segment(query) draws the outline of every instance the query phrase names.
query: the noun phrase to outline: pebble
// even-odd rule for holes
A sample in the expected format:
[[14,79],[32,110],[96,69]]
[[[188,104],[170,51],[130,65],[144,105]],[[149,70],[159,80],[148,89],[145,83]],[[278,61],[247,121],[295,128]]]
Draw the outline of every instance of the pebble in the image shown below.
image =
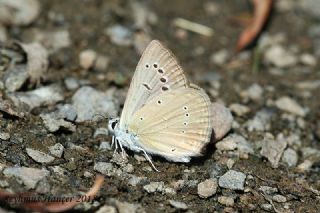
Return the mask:
[[219,196],[218,198],[218,202],[223,205],[232,207],[233,205],[234,207],[234,199],[231,197],[223,196]]
[[282,155],[287,145],[287,141],[284,139],[282,134],[279,134],[276,140],[269,138],[265,138],[263,141],[261,152],[260,152],[262,156],[266,157],[271,164],[272,168],[278,168],[278,165]]
[[160,181],[161,182],[151,182],[148,184],[144,186],[143,185],[143,189],[149,193],[159,192],[163,192],[164,188],[164,182]]
[[31,91],[25,92],[8,93],[7,95],[10,100],[13,101],[14,105],[18,107],[22,105],[22,104],[26,104],[29,108],[30,112],[34,108],[47,105],[52,105],[64,99],[62,90],[60,86],[55,84],[52,85],[46,86]]
[[[9,186],[9,183],[5,180],[0,180],[0,186],[1,188],[5,188]],[[0,210],[0,212],[1,212],[1,211]]]
[[244,105],[236,103],[234,103],[230,105],[229,108],[231,111],[232,112],[238,116],[243,116],[248,113],[250,112],[250,108]]
[[3,140],[9,140],[10,138],[10,134],[5,132],[0,132],[0,139]]
[[298,89],[307,90],[314,90],[319,88],[320,86],[320,80],[312,80],[310,81],[306,81],[298,82],[296,85],[296,86]]
[[94,170],[101,173],[102,174],[108,176],[112,176],[113,174],[113,165],[111,163],[103,162],[96,162],[94,165]]
[[297,167],[300,172],[304,172],[310,170],[314,163],[311,161],[307,159],[308,160],[304,160],[301,164],[300,163]]
[[217,51],[217,52],[212,55],[211,54],[210,60],[212,63],[220,66],[224,65],[227,61],[229,57],[229,54],[227,50],[225,49],[224,49]]
[[134,204],[126,202],[121,202],[113,198],[112,198],[107,202],[109,203],[116,207],[118,211],[116,212],[121,213],[140,213],[146,212],[140,204]]
[[288,166],[289,167],[295,167],[297,164],[298,160],[298,156],[297,152],[293,149],[291,148],[287,148],[284,152],[282,158],[282,162],[286,163]]
[[287,96],[283,96],[275,101],[275,103],[276,107],[283,111],[296,115],[304,117],[306,114],[306,113],[305,109],[301,106],[293,99]]
[[272,109],[268,108],[263,108],[255,114],[254,118],[247,121],[245,124],[249,132],[256,131],[265,131],[270,129],[271,127],[271,120],[274,114],[274,112]]
[[6,91],[10,92],[14,92],[20,89],[28,79],[28,75],[27,70],[25,65],[16,65],[8,68],[4,75],[3,80]]
[[170,200],[169,199],[169,204],[173,207],[177,209],[186,210],[188,209],[188,207],[186,203],[180,201]]
[[109,57],[101,55],[98,55],[95,62],[94,67],[95,70],[100,71],[106,71],[109,65],[110,61]]
[[304,1],[299,1],[299,4],[301,8],[305,10],[305,12],[306,12],[310,15],[314,16],[314,18],[320,18],[320,5],[318,0],[302,0]]
[[211,178],[216,178],[222,176],[227,170],[226,166],[218,163],[216,162],[215,164],[214,162],[211,168],[210,175]]
[[28,189],[34,189],[39,181],[40,181],[46,178],[50,173],[48,170],[44,169],[40,169],[24,167],[9,167],[4,169],[3,174],[7,177],[13,177],[11,176],[17,177],[19,181],[24,184],[27,188]]
[[79,57],[79,61],[80,67],[87,70],[93,67],[97,58],[97,54],[94,50],[88,49],[89,50],[85,50],[81,52],[80,51]]
[[63,128],[72,132],[75,132],[76,130],[76,126],[73,124],[67,121],[63,118],[58,118],[57,114],[55,113],[51,113],[47,114],[40,114],[41,119],[42,119],[44,124],[50,133],[51,132],[55,132],[62,128]]
[[29,156],[35,161],[39,163],[49,163],[53,161],[54,161],[55,158],[50,155],[49,155],[45,153],[44,152],[29,148],[26,148],[26,151]]
[[47,48],[50,54],[52,54],[60,50],[60,49],[70,47],[72,42],[71,43],[70,35],[69,31],[65,29],[61,29],[53,31],[52,30],[48,31],[43,31],[38,29],[34,29],[36,30],[33,30],[31,36],[33,41],[39,42],[40,43]]
[[91,120],[100,120],[102,116],[96,116],[97,114],[106,115],[110,117],[116,117],[118,113],[119,105],[113,97],[106,93],[98,91],[88,86],[84,86],[79,88],[72,98],[72,105],[76,111],[78,115],[76,121],[81,122]]
[[279,195],[274,195],[272,198],[272,200],[279,203],[283,203],[287,201],[286,197],[282,195],[281,195],[277,194]]
[[310,66],[315,66],[317,64],[317,60],[313,55],[306,53],[305,53],[301,55],[300,58],[300,62],[305,65]]
[[274,194],[274,193],[278,192],[278,189],[273,187],[267,186],[260,186],[259,189],[261,191],[265,194],[268,195]]
[[107,205],[105,205],[103,206],[96,211],[95,213],[117,213],[117,209],[115,207]]
[[260,205],[262,209],[269,212],[273,211],[273,206],[271,204],[267,203],[263,204]]
[[110,142],[103,141],[100,143],[99,150],[108,150],[108,151],[112,150],[112,148]]
[[107,128],[97,128],[94,133],[93,137],[95,138],[99,136],[99,135],[108,136],[109,134],[109,132]]
[[212,127],[214,132],[214,136],[215,140],[219,140],[223,138],[230,130],[232,125],[233,119],[233,117],[229,109],[224,106],[224,105],[217,103],[212,103],[212,106],[211,104],[213,114],[212,115]]
[[262,87],[259,85],[255,83],[250,86],[250,87],[243,91],[241,91],[240,96],[245,99],[247,100],[251,100],[256,101],[260,100],[263,96],[264,91]]
[[56,113],[59,115],[56,115],[60,118],[62,118],[68,121],[74,122],[76,120],[77,114],[76,110],[74,108],[71,104],[63,104],[65,105],[60,105],[59,104],[58,109]]
[[6,42],[8,38],[7,31],[5,27],[1,26],[0,27],[0,42]]
[[132,186],[136,186],[142,182],[143,181],[147,180],[147,178],[145,177],[140,177],[133,175],[128,176],[130,177],[128,181],[128,184]]
[[93,177],[95,175],[90,172],[86,171],[84,173],[84,177],[89,178]]
[[54,145],[49,147],[49,150],[52,155],[58,158],[61,158],[63,154],[64,150],[64,148],[62,144],[58,143],[57,143]]
[[244,190],[244,184],[246,177],[246,176],[244,173],[232,170],[229,170],[229,171],[219,178],[219,185],[220,187],[235,190]]
[[291,67],[297,64],[298,60],[298,58],[293,54],[280,45],[273,45],[266,50],[264,56],[264,60],[268,63],[272,64],[277,67],[282,68],[286,68]]
[[131,31],[127,28],[125,26],[119,25],[114,25],[110,27],[104,30],[106,31],[104,31],[110,38],[111,42],[117,45],[122,46],[128,46],[132,44],[133,40],[133,35]]
[[209,178],[211,179],[207,179],[204,181],[199,183],[197,187],[197,191],[198,195],[202,198],[206,198],[210,197],[215,194],[216,194],[218,186],[217,179],[213,178]]
[[229,135],[221,141],[217,143],[216,142],[216,147],[218,150],[225,151],[231,151],[237,149],[242,153],[250,153],[250,154],[254,153],[254,151],[250,143],[242,136],[235,133],[230,135]]
[[80,85],[77,79],[76,79],[72,77],[69,77],[65,79],[64,82],[65,85],[68,90],[74,90],[79,88],[80,86]]

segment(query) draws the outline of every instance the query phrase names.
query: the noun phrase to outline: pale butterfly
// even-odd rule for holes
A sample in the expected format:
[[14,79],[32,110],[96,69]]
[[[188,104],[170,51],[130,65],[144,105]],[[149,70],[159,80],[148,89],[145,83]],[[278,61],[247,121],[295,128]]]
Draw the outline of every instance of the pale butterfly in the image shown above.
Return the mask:
[[211,134],[212,130],[210,100],[206,93],[198,87],[189,83],[176,59],[172,53],[167,49],[157,40],[153,40],[146,48],[137,66],[131,83],[120,119],[111,119],[108,126],[109,130],[113,135],[111,144],[115,144],[115,151],[119,146],[124,154],[123,146],[131,150],[137,152],[143,152],[146,158],[157,171],[148,154],[153,154],[161,156],[171,161],[178,162],[189,162],[191,157],[196,156],[200,156],[202,150],[206,144],[210,142]]

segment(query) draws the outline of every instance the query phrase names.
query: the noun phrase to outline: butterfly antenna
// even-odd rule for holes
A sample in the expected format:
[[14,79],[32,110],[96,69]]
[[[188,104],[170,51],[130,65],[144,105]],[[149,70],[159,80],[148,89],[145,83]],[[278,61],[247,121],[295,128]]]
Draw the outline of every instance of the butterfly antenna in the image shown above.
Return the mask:
[[146,159],[147,159],[152,166],[155,171],[160,172],[155,166],[152,161],[151,159],[144,149],[140,148],[139,148],[144,154]]

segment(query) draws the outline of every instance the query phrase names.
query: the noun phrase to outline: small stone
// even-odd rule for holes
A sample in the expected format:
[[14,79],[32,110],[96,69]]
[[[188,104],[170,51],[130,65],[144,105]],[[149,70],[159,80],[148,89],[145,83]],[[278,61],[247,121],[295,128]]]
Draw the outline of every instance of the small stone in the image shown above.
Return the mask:
[[58,106],[58,111],[56,112],[58,115],[58,117],[63,118],[68,121],[74,122],[76,120],[77,114],[77,113],[73,106],[69,104],[66,104]]
[[162,182],[151,182],[151,183],[144,186],[143,185],[143,189],[149,193],[160,192],[162,192],[164,189],[164,182],[160,181]]
[[253,84],[248,88],[240,93],[240,95],[242,98],[251,100],[256,101],[260,100],[263,96],[263,92],[264,92],[262,87],[259,85],[255,83],[256,84]]
[[263,204],[261,204],[261,208],[266,211],[271,212],[269,211],[273,211],[273,206],[271,204],[267,203]]
[[232,104],[229,107],[230,110],[238,116],[243,116],[248,113],[250,112],[250,108],[244,105],[236,103]]
[[320,18],[320,4],[319,4],[318,0],[302,0],[304,1],[299,2],[301,1],[297,2],[300,4],[298,4],[301,8],[305,10],[305,12],[309,15],[311,15],[315,18]]
[[134,168],[132,164],[128,164],[124,166],[123,171],[127,173],[132,173],[134,170]]
[[84,177],[89,178],[93,177],[94,175],[91,173],[87,171],[84,172]]
[[224,105],[217,103],[212,103],[211,108],[212,106],[212,126],[214,134],[214,137],[216,141],[222,139],[230,130],[232,125],[233,117],[229,109],[224,106]]
[[303,161],[301,164],[300,163],[297,167],[300,172],[304,172],[310,170],[314,163],[315,162],[313,162],[309,160],[307,160]]
[[16,65],[8,68],[7,72],[4,75],[3,79],[4,85],[7,91],[10,92],[14,92],[18,90],[24,85],[28,78],[28,74],[25,65]]
[[235,190],[244,190],[244,184],[246,177],[246,176],[244,173],[232,170],[229,170],[229,171],[219,178],[219,185],[220,187]]
[[48,170],[44,169],[39,170],[41,169],[22,167],[9,167],[4,169],[3,174],[7,177],[11,177],[13,176],[18,178],[27,188],[28,189],[34,189],[39,181],[42,180],[50,174]]
[[25,92],[8,93],[7,96],[13,101],[14,105],[18,107],[24,104],[28,106],[30,111],[35,108],[40,106],[51,105],[55,104],[55,103],[63,100],[64,99],[62,90],[60,86],[55,84],[47,86],[45,86],[31,91]]
[[305,53],[306,54],[302,54],[300,57],[301,64],[302,62],[305,65],[311,66],[315,66],[317,64],[317,60],[313,55]]
[[39,163],[48,163],[52,162],[55,158],[50,155],[47,154],[43,152],[29,148],[26,148],[26,151],[29,156],[34,160]]
[[320,86],[320,80],[312,80],[310,81],[306,81],[298,82],[296,85],[296,86],[298,89],[307,90],[314,90],[319,88]]
[[[1,188],[5,188],[9,186],[9,183],[5,180],[0,180],[0,186]],[[1,211],[0,210],[0,212],[1,212]]]
[[277,67],[282,68],[287,68],[296,65],[298,60],[296,56],[287,50],[286,50],[280,45],[273,45],[267,49],[264,55],[264,58],[266,62],[272,64]]
[[139,177],[134,175],[130,175],[130,179],[128,180],[128,184],[132,186],[136,186],[141,183],[141,182],[146,180],[148,178],[144,177]]
[[213,178],[210,178],[198,184],[197,188],[198,194],[201,198],[207,198],[215,194],[217,191],[218,184],[217,183],[217,179]]
[[231,151],[237,149],[239,152],[244,153],[250,153],[250,154],[254,153],[254,151],[251,145],[243,136],[236,134],[231,134],[229,135],[221,141],[217,143],[216,142],[216,147],[218,150],[227,151]]
[[112,150],[112,148],[110,142],[109,142],[104,141],[100,143],[99,150],[103,150],[101,151],[105,150],[109,150],[108,151]]
[[170,195],[176,195],[176,190],[170,187],[165,187],[163,191],[165,194]]
[[177,209],[186,210],[188,209],[188,207],[186,203],[178,201],[173,200],[169,200],[170,205],[175,208]]
[[267,158],[268,160],[271,164],[272,168],[277,168],[281,157],[287,145],[287,143],[285,139],[284,140],[283,135],[279,134],[276,141],[270,138],[266,138],[264,139],[261,151],[261,155]]
[[59,116],[55,113],[50,113],[48,114],[40,114],[40,116],[42,119],[44,124],[50,133],[51,132],[55,132],[62,128],[63,128],[72,132],[75,132],[76,130],[76,126],[73,124],[69,122],[64,120],[64,118],[59,118]]
[[290,148],[287,148],[284,152],[282,158],[282,162],[286,163],[288,166],[289,167],[295,167],[297,165],[298,159],[298,155],[296,151]]
[[279,195],[274,195],[272,198],[272,200],[279,203],[283,203],[287,201],[286,197],[282,195],[281,195],[277,194]]
[[100,172],[100,173],[105,175],[108,176],[112,176],[113,166],[111,163],[103,162],[96,162],[94,166],[94,170]]
[[97,57],[97,53],[93,50],[87,49],[89,50],[85,50],[80,53],[79,58],[80,67],[82,67],[84,69],[89,69],[93,67]]
[[233,205],[234,207],[234,199],[231,197],[224,196],[220,196],[219,198],[218,196],[218,202],[223,205],[232,207]]
[[78,115],[76,121],[81,122],[91,120],[99,120],[102,118],[96,114],[107,115],[111,117],[116,117],[117,113],[118,115],[119,104],[112,96],[107,93],[101,92],[94,89],[88,86],[84,86],[77,90],[77,92],[73,95],[72,100],[72,105],[76,111]]
[[117,211],[115,207],[107,205],[105,205],[103,206],[96,211],[95,213],[117,213]]
[[134,204],[126,202],[121,202],[113,198],[111,198],[108,203],[109,203],[116,207],[118,211],[116,212],[121,213],[142,213],[146,212],[142,207],[140,204]]
[[95,138],[100,135],[108,136],[109,134],[109,132],[107,128],[97,128],[94,133],[93,137]]
[[79,84],[78,80],[74,78],[70,77],[68,78],[66,78],[64,82],[67,89],[70,90],[74,90],[78,88],[79,88],[80,85]]
[[106,71],[109,65],[110,61],[110,59],[108,57],[100,55],[98,55],[95,62],[94,69],[98,71]]
[[227,61],[229,57],[229,54],[227,50],[225,49],[221,49],[223,50],[220,50],[212,55],[211,54],[210,60],[212,63],[220,66],[225,64]]
[[289,97],[285,96],[276,100],[275,103],[276,107],[277,107],[281,110],[296,115],[304,117],[306,114],[306,113],[305,109],[298,104],[295,100]]
[[9,140],[10,138],[10,134],[9,133],[1,132],[0,133],[0,139],[3,140]]
[[223,140],[217,143],[216,144],[216,148],[219,150],[224,151],[228,151],[235,150],[237,146],[236,142],[233,140],[229,140],[229,137],[228,137]]
[[57,143],[54,145],[49,147],[49,150],[52,155],[58,158],[61,158],[63,153],[64,149],[63,145],[59,143]]
[[274,114],[274,111],[268,108],[264,108],[257,112],[253,119],[248,120],[245,125],[247,127],[248,131],[265,131],[270,129],[271,124],[271,120]]
[[105,30],[105,32],[110,38],[111,42],[117,45],[122,46],[128,46],[132,44],[133,40],[133,36],[131,31],[127,28],[121,25],[113,25]]
[[274,193],[278,192],[278,189],[273,187],[267,186],[260,186],[259,189],[261,191],[265,194],[268,195],[274,194]]

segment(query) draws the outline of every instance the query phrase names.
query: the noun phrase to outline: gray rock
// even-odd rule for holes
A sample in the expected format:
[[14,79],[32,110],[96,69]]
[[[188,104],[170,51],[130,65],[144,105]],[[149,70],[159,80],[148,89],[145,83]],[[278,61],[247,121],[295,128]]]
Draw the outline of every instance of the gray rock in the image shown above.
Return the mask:
[[244,105],[236,103],[232,104],[229,107],[230,111],[234,113],[238,116],[244,116],[246,114],[250,112],[250,108]]
[[226,63],[229,57],[229,53],[228,53],[227,49],[222,49],[210,56],[210,60],[213,64],[220,65],[220,66]]
[[50,155],[47,154],[43,152],[29,148],[26,148],[26,151],[29,156],[34,160],[39,163],[49,163],[53,161],[54,161],[55,158]]
[[274,195],[272,198],[273,201],[280,203],[285,203],[287,200],[285,196],[281,195],[277,194],[279,195]]
[[188,209],[188,207],[186,203],[178,201],[173,200],[169,200],[169,204],[173,207],[177,209],[186,210]]
[[229,170],[229,171],[219,178],[219,185],[220,187],[235,190],[244,190],[244,184],[246,177],[246,176],[244,173],[232,170]]
[[259,189],[259,191],[261,191],[266,195],[271,195],[278,192],[278,189],[273,187],[267,186],[260,186]]
[[144,213],[146,212],[140,204],[134,204],[126,202],[121,202],[115,199],[111,198],[108,202],[109,203],[116,207],[118,211],[116,212],[121,213]]
[[48,105],[52,105],[59,101],[61,101],[64,99],[62,90],[60,86],[58,85],[50,85],[48,86],[43,87],[33,90],[34,91],[23,92],[9,93],[7,94],[8,98],[12,100],[15,106],[20,106],[24,104],[28,106],[30,111],[36,107]]
[[159,192],[163,192],[164,188],[164,182],[160,181],[162,182],[151,182],[151,183],[144,186],[143,185],[143,189],[149,193]]
[[42,119],[44,124],[50,133],[51,132],[55,132],[62,128],[66,129],[72,132],[75,132],[76,130],[76,126],[73,124],[69,122],[64,120],[63,118],[59,118],[56,113],[51,113],[47,114],[40,114],[40,116]]
[[250,154],[254,153],[254,151],[250,143],[242,136],[234,133],[228,136],[221,141],[215,144],[218,150],[227,151],[235,150],[236,149],[240,151],[238,152],[245,153],[250,153]]
[[309,81],[305,81],[299,82],[296,84],[296,86],[298,89],[307,90],[314,90],[320,88],[320,80],[313,80]]
[[132,186],[136,186],[141,183],[141,182],[146,180],[148,178],[144,177],[140,177],[133,175],[129,175],[129,177],[128,184]]
[[215,178],[211,178],[199,183],[197,187],[197,191],[198,195],[202,198],[206,198],[210,197],[216,193],[217,191],[218,186],[217,179]]
[[320,18],[320,4],[318,0],[302,0],[304,1],[299,1],[300,7],[305,10],[308,14],[310,14],[316,18]]
[[68,78],[66,78],[64,82],[65,85],[68,90],[74,90],[79,88],[80,86],[80,85],[77,79],[70,77]]
[[264,139],[261,151],[261,155],[267,158],[273,168],[277,168],[281,157],[287,145],[287,143],[285,139],[284,140],[283,135],[278,135],[277,140],[275,140],[271,138],[266,138]]
[[262,209],[268,212],[272,212],[273,210],[273,206],[272,205],[268,203],[265,203],[260,205]]
[[5,87],[8,92],[12,92],[16,91],[22,87],[23,85],[27,80],[29,76],[27,72],[26,67],[25,65],[15,65],[8,69],[4,76],[4,83]]
[[113,174],[113,165],[111,163],[103,162],[96,162],[94,166],[94,170],[100,172],[100,173],[105,175],[108,176],[112,176]]
[[286,163],[288,166],[289,167],[295,167],[297,165],[298,159],[298,155],[296,151],[290,148],[287,148],[284,152],[282,158],[282,162]]
[[300,62],[305,65],[310,66],[315,66],[317,64],[317,60],[313,55],[306,53],[305,53],[301,55],[300,58]]
[[105,205],[103,206],[96,211],[95,213],[117,213],[117,209],[113,206]]
[[268,63],[272,64],[277,67],[282,68],[286,68],[291,67],[297,64],[298,60],[298,58],[293,54],[280,45],[273,45],[267,49],[264,55],[264,60]]
[[234,199],[231,197],[223,196],[219,196],[218,198],[218,202],[223,205],[226,206],[234,206]]
[[82,67],[84,69],[89,69],[93,67],[97,57],[97,53],[93,50],[90,49],[82,51],[79,55],[79,59],[80,67]]
[[99,150],[103,150],[101,151],[105,150],[109,150],[108,151],[112,150],[111,143],[109,142],[103,141],[100,143]]
[[78,116],[76,120],[77,122],[81,122],[91,120],[97,120],[101,119],[101,116],[95,116],[99,114],[104,115],[108,115],[108,117],[115,117],[118,113],[119,105],[116,100],[113,99],[109,94],[98,91],[88,86],[84,86],[77,91],[72,98],[72,105],[76,111]]
[[211,104],[213,114],[212,115],[212,123],[214,134],[214,136],[215,140],[219,140],[223,138],[230,130],[232,125],[233,117],[229,109],[222,105],[223,104],[216,103],[212,103],[212,106]]
[[113,25],[105,30],[105,32],[110,38],[111,42],[117,45],[122,46],[128,46],[132,44],[133,42],[133,35],[131,31],[127,28],[121,25]]
[[10,134],[5,132],[0,132],[0,139],[3,140],[9,140],[10,138]]
[[97,128],[94,133],[93,137],[95,138],[100,135],[108,136],[109,134],[109,132],[107,128]]
[[306,110],[301,106],[293,99],[289,97],[285,96],[283,96],[275,101],[275,103],[276,107],[283,111],[296,115],[304,117],[306,114]]
[[260,100],[263,96],[263,92],[264,92],[262,87],[259,85],[255,83],[253,84],[248,88],[240,93],[241,97],[245,99],[246,100],[251,100],[256,101]]
[[9,167],[4,169],[3,174],[7,177],[15,177],[29,189],[34,189],[39,181],[42,180],[50,174],[48,170],[44,169],[39,170],[41,169],[22,167]]
[[54,145],[49,147],[49,150],[52,155],[58,158],[61,158],[63,153],[64,149],[63,145],[59,143],[57,143]]
[[270,129],[271,121],[273,114],[274,116],[274,111],[268,108],[263,108],[263,109],[257,112],[253,119],[251,119],[245,123],[246,128],[247,126],[248,131],[265,131]]
[[59,114],[57,115],[59,118],[63,118],[67,120],[67,121],[71,121],[72,122],[76,120],[77,114],[77,113],[75,109],[72,105],[68,104],[63,104],[65,105],[59,105],[58,107],[58,111],[55,113]]

